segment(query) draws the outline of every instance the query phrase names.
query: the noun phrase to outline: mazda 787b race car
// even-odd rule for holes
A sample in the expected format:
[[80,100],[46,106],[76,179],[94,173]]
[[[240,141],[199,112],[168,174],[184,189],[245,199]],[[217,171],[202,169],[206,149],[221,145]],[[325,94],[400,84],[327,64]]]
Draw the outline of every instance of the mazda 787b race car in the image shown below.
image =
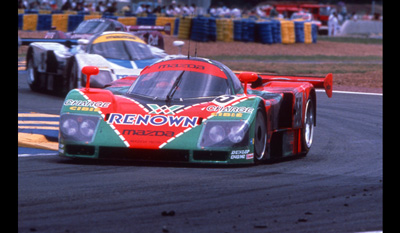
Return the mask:
[[[311,148],[316,120],[316,88],[324,88],[329,98],[332,96],[332,74],[322,77],[278,76],[246,72],[235,73],[220,62],[202,58],[183,58],[165,59],[143,69],[139,75],[116,80],[105,88],[84,88],[71,90],[66,97],[62,107],[60,117],[59,156],[74,158],[151,160],[198,163],[236,164],[259,163],[269,159],[294,155],[306,155]],[[89,78],[99,72],[99,68],[95,66],[86,66],[81,70]]]

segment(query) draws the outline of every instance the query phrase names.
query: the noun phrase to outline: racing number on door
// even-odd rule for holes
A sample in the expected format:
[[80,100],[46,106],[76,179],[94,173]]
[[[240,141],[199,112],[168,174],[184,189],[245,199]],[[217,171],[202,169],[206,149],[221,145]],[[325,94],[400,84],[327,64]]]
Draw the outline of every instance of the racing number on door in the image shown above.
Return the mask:
[[213,103],[219,106],[225,106],[231,104],[242,99],[246,99],[247,98],[246,96],[242,96],[242,97],[231,95],[233,96],[227,95],[222,95],[224,96],[220,96],[214,99],[212,102]]
[[233,96],[221,96],[216,98],[212,101],[215,102],[217,104],[226,104],[235,99],[235,97]]

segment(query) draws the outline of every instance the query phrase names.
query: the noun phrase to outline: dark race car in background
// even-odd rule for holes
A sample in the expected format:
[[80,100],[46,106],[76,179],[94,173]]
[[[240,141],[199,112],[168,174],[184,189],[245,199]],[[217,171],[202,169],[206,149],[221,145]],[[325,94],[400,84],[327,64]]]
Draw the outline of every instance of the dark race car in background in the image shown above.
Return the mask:
[[[202,58],[176,58],[163,60],[143,69],[139,75],[116,80],[104,89],[92,88],[84,88],[71,90],[65,99],[60,115],[59,155],[64,157],[73,158],[154,160],[199,163],[234,164],[260,163],[270,159],[295,155],[306,155],[312,146],[317,111],[315,88],[324,88],[329,98],[332,96],[332,74],[322,77],[287,76],[267,75],[250,72],[235,73],[220,62]],[[99,70],[97,66],[87,66],[81,71],[89,76],[98,74]]]

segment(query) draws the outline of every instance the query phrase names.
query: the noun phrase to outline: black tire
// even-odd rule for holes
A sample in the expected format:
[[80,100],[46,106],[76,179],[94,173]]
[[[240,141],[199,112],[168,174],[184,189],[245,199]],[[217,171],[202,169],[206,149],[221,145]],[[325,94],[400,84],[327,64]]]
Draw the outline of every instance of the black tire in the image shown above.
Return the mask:
[[36,67],[34,67],[33,56],[32,54],[31,56],[29,56],[27,63],[27,82],[29,86],[32,91],[42,91],[42,89],[39,77],[39,72],[38,72]]
[[260,163],[266,160],[267,158],[267,132],[266,117],[263,111],[262,111],[260,107],[257,111],[255,122],[254,137],[254,159],[255,163]]
[[75,88],[77,88],[78,78],[78,66],[75,60],[74,58],[70,67],[70,70],[68,78],[68,91],[71,90]]
[[312,145],[314,132],[315,122],[315,112],[314,103],[311,98],[309,98],[306,103],[305,109],[305,113],[304,122],[302,130],[301,137],[303,147],[302,156],[306,156]]

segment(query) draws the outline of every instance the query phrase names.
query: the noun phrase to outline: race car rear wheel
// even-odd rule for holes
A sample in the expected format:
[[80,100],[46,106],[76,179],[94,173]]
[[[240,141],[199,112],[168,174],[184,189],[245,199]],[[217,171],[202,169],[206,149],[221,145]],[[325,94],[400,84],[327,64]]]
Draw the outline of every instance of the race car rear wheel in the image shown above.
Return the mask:
[[309,99],[308,99],[305,107],[305,111],[304,124],[302,131],[302,137],[303,151],[304,155],[308,152],[312,145],[314,131],[315,121],[314,104],[311,98]]
[[265,160],[267,156],[266,157],[267,151],[267,127],[266,122],[265,115],[261,109],[258,109],[255,121],[254,140],[254,159],[256,163],[259,163]]

